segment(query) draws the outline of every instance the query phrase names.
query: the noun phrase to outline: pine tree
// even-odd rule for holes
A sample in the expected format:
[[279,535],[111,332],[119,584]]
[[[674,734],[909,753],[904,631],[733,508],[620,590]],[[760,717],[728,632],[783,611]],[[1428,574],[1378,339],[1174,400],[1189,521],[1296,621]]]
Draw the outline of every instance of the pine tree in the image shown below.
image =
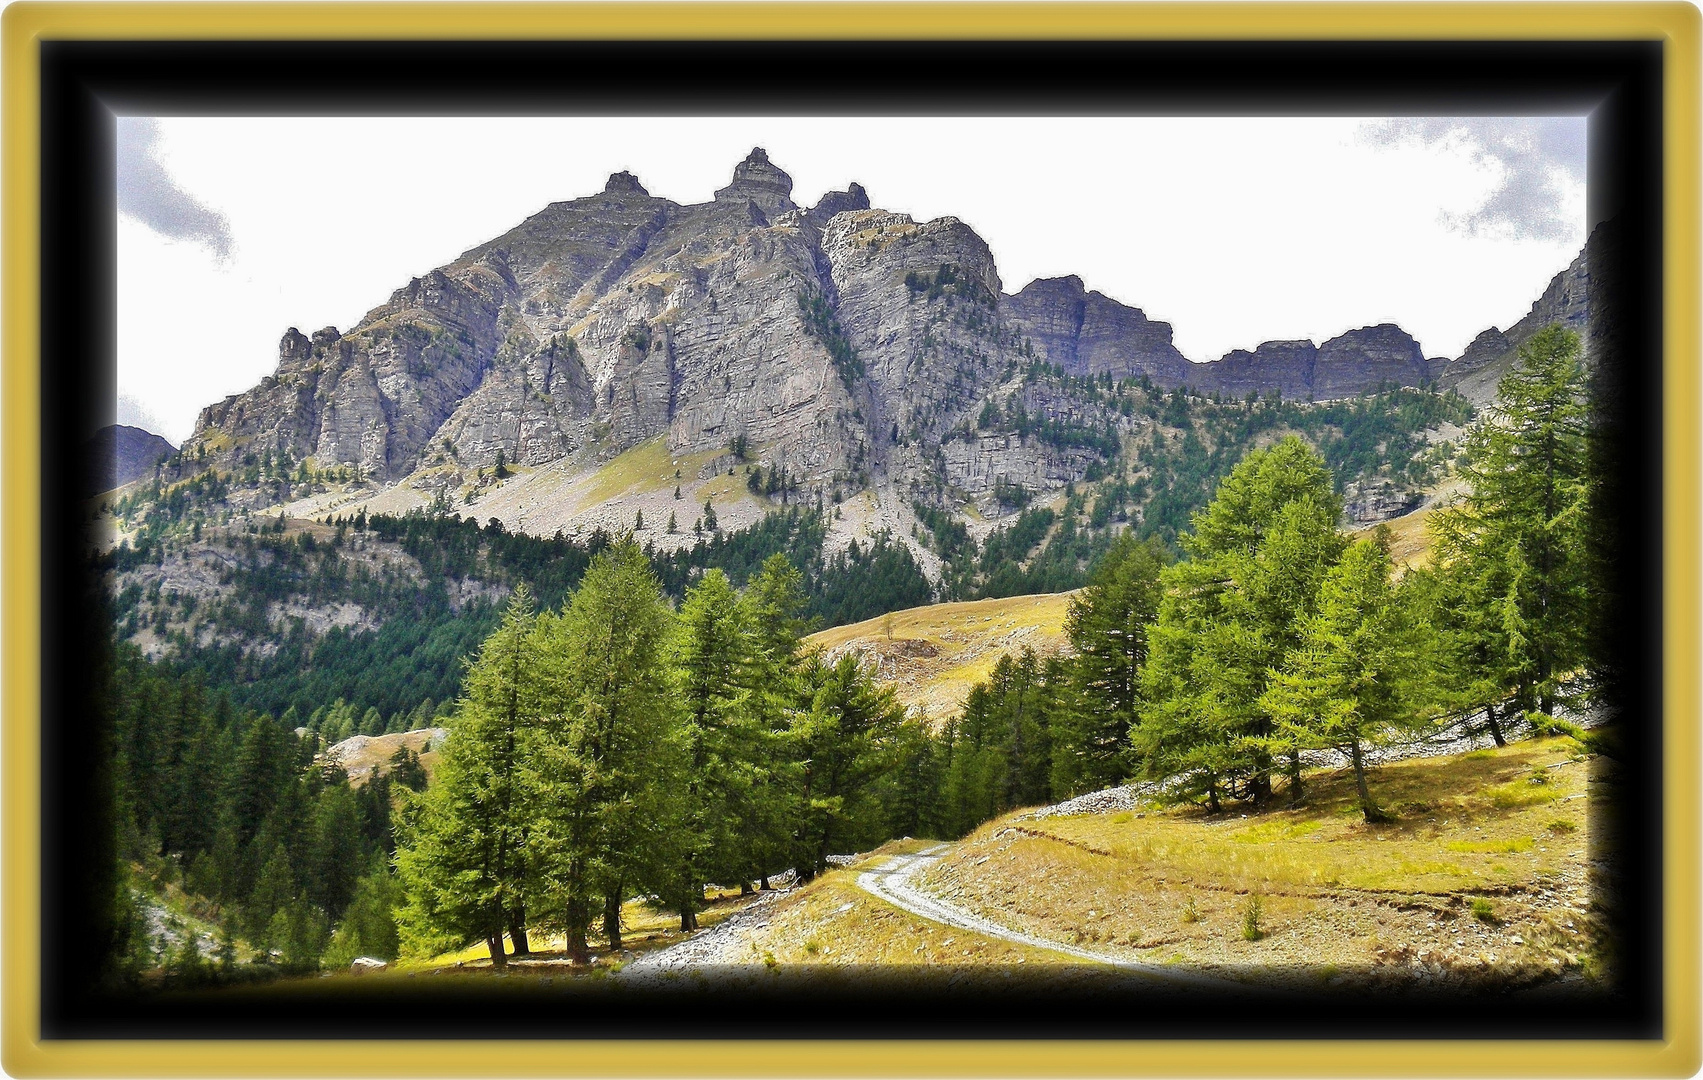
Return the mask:
[[1516,365],[1502,380],[1495,405],[1467,437],[1460,474],[1471,489],[1461,500],[1433,516],[1441,592],[1455,662],[1458,700],[1464,708],[1487,707],[1492,718],[1499,703],[1552,716],[1562,696],[1562,681],[1586,662],[1592,613],[1589,531],[1591,445],[1578,336],[1554,325],[1522,344]]
[[1054,714],[1051,789],[1062,798],[1114,784],[1129,774],[1129,738],[1139,710],[1141,669],[1147,657],[1147,630],[1158,611],[1164,554],[1157,540],[1141,542],[1126,532],[1110,547],[1093,579],[1069,605],[1065,630],[1077,658],[1073,667],[1075,699]]
[[526,918],[534,886],[533,824],[539,800],[527,762],[539,738],[544,705],[538,627],[529,590],[517,585],[500,626],[483,644],[467,675],[465,691],[438,764],[437,783],[428,788],[398,854],[398,867],[407,897],[400,919],[410,939],[425,950],[447,942],[485,941],[495,966],[506,966],[503,938],[506,929],[518,954],[527,951]]
[[1288,750],[1335,748],[1349,756],[1363,817],[1370,823],[1388,819],[1371,797],[1366,778],[1365,750],[1425,726],[1426,688],[1430,683],[1422,624],[1413,617],[1415,606],[1392,581],[1388,554],[1377,542],[1363,539],[1351,544],[1321,585],[1316,613],[1306,621],[1300,642],[1260,701],[1274,721],[1274,743]]
[[564,615],[540,627],[549,659],[550,724],[536,761],[537,781],[550,792],[538,823],[545,895],[550,921],[566,933],[569,954],[582,962],[587,956],[586,934],[599,904],[612,947],[619,947],[621,902],[640,891],[662,891],[678,880],[681,759],[682,742],[677,691],[666,658],[673,621],[648,560],[630,538],[595,557]]
[[[1316,606],[1319,584],[1345,545],[1335,526],[1341,509],[1322,459],[1293,435],[1268,448],[1250,452],[1222,482],[1211,504],[1194,516],[1194,532],[1181,538],[1188,557],[1160,574],[1164,595],[1149,634],[1149,657],[1142,674],[1145,706],[1131,736],[1151,776],[1176,779],[1170,791],[1181,797],[1202,797],[1216,810],[1225,794],[1264,803],[1271,796],[1272,722],[1260,703],[1275,670],[1299,643],[1301,628]],[[1292,752],[1288,762],[1291,804],[1301,797],[1299,752]]]

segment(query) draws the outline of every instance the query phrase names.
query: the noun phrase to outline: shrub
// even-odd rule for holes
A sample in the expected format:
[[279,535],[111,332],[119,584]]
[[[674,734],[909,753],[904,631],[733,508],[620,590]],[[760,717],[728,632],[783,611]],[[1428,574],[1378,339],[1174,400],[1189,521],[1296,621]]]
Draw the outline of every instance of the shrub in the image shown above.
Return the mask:
[[1264,937],[1265,933],[1260,922],[1263,909],[1263,904],[1260,895],[1256,893],[1250,896],[1244,907],[1242,933],[1243,938],[1248,941],[1257,941]]

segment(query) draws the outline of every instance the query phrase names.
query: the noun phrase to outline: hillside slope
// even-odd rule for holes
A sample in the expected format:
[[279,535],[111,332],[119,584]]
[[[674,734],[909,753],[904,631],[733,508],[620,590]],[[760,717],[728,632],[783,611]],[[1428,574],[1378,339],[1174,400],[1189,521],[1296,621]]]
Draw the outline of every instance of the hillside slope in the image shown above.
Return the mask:
[[877,682],[890,687],[906,708],[940,722],[956,712],[972,686],[987,679],[1001,655],[1015,655],[1027,647],[1044,657],[1066,649],[1065,623],[1071,592],[927,605],[816,633],[807,642],[822,647],[831,659],[855,650],[872,666]]
[[[1552,982],[1594,984],[1612,977],[1612,895],[1605,894],[1590,851],[1589,824],[1606,810],[1615,776],[1609,761],[1587,755],[1570,739],[1545,739],[1444,757],[1409,759],[1379,769],[1373,787],[1396,821],[1375,827],[1360,820],[1349,776],[1319,771],[1309,777],[1312,795],[1303,810],[1213,815],[1191,808],[1126,810],[1039,818],[1022,811],[989,823],[937,854],[916,840],[888,849],[890,861],[933,857],[911,883],[933,903],[913,912],[851,887],[885,861],[870,857],[784,898],[713,961],[752,963],[767,956],[797,964],[1072,962],[1031,943],[1056,943],[1109,964],[1303,990],[1330,987],[1517,989]],[[930,910],[952,914],[953,923],[929,918]],[[988,925],[988,934],[962,928],[964,923]]]

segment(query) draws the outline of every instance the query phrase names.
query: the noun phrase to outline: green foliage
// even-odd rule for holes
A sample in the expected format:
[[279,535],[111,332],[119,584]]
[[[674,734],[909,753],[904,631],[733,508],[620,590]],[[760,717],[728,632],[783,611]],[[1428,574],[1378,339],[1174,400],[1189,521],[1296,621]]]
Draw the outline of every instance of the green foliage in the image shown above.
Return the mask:
[[598,556],[562,616],[540,621],[539,660],[547,672],[548,722],[528,772],[545,797],[529,805],[530,833],[541,884],[537,909],[545,926],[565,930],[570,953],[580,959],[586,954],[586,934],[599,899],[615,910],[629,896],[661,889],[676,873],[679,863],[683,734],[674,674],[665,659],[674,621],[650,566],[638,547],[629,540]]
[[1320,748],[1341,749],[1351,760],[1363,815],[1369,823],[1385,819],[1367,787],[1364,751],[1420,729],[1427,722],[1431,673],[1427,659],[1431,647],[1410,597],[1392,583],[1388,555],[1370,539],[1351,544],[1320,585],[1317,609],[1304,625],[1299,645],[1289,655],[1259,704],[1275,723],[1267,747],[1280,754]]
[[1068,688],[1065,664],[1055,657],[1044,664],[1027,648],[1016,658],[1001,655],[987,681],[972,688],[960,715],[948,725],[943,736],[945,765],[942,780],[940,821],[948,835],[961,835],[987,819],[1014,807],[1046,803],[1051,793],[1050,773],[1055,750],[1048,722]]
[[[1182,539],[1188,558],[1165,569],[1160,579],[1165,592],[1149,634],[1149,659],[1143,671],[1143,692],[1147,705],[1131,736],[1150,776],[1172,778],[1171,794],[1178,797],[1203,797],[1216,809],[1223,794],[1263,801],[1271,792],[1273,723],[1260,701],[1285,658],[1299,643],[1303,624],[1316,607],[1318,587],[1345,543],[1335,528],[1340,509],[1321,459],[1294,437],[1248,455],[1221,484],[1212,504],[1195,516],[1195,533]],[[1298,797],[1298,759],[1291,754],[1291,798]]]
[[1263,903],[1259,893],[1252,893],[1244,904],[1241,934],[1244,940],[1252,942],[1262,939],[1266,934],[1261,924],[1263,912]]
[[423,952],[447,939],[458,942],[483,940],[490,944],[493,958],[501,960],[503,934],[511,922],[523,926],[529,904],[536,905],[538,863],[532,840],[536,780],[525,767],[542,735],[547,700],[544,675],[534,640],[540,629],[528,590],[518,587],[497,631],[483,644],[467,675],[466,690],[441,755],[437,784],[428,789],[405,833],[397,864],[409,899],[399,918],[407,941]]
[[854,391],[857,380],[863,376],[865,368],[839,322],[831,305],[820,291],[802,288],[797,292],[797,303],[807,333],[819,340],[827,351],[837,373],[848,392]]
[[1164,550],[1153,540],[1139,541],[1126,532],[1114,542],[1089,585],[1070,604],[1065,628],[1076,658],[1071,668],[1072,696],[1069,708],[1061,710],[1053,729],[1052,791],[1061,795],[1072,795],[1114,784],[1130,773],[1129,736],[1141,706],[1141,670],[1148,656],[1147,632],[1159,609],[1161,572],[1166,562]]
[[1561,681],[1588,660],[1588,629],[1595,615],[1588,510],[1592,497],[1590,432],[1577,335],[1556,326],[1537,333],[1521,347],[1516,365],[1503,379],[1491,414],[1467,435],[1460,472],[1471,492],[1433,517],[1438,570],[1435,582],[1457,708],[1467,710],[1499,705],[1551,715],[1562,698]]

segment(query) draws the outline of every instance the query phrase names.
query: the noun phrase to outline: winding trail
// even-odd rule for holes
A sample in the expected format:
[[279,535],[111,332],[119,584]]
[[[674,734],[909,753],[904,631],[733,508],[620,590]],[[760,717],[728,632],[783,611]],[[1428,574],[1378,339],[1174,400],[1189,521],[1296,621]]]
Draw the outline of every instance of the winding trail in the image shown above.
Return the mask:
[[1204,989],[1250,991],[1248,984],[1136,961],[1042,938],[1007,928],[925,892],[913,883],[914,877],[938,861],[953,846],[944,842],[914,854],[892,856],[880,865],[859,874],[856,884],[865,891],[916,916],[1002,940],[1057,952],[1082,960],[1110,965],[1123,970],[1168,982]]

